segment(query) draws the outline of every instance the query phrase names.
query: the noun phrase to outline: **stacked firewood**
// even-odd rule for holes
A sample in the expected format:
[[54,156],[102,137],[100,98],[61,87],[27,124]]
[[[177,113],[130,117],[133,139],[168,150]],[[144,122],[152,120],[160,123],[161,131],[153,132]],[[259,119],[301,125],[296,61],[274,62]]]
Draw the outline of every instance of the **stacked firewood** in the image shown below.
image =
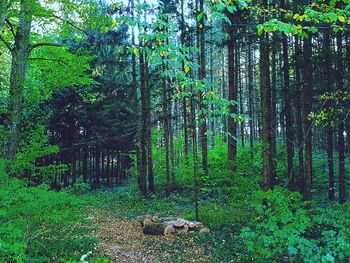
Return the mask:
[[144,234],[153,235],[172,235],[178,233],[192,233],[198,231],[201,233],[209,233],[209,229],[204,227],[202,223],[198,222],[190,221],[179,218],[159,218],[158,216],[154,216],[147,214],[148,215],[138,217],[138,219],[142,224]]

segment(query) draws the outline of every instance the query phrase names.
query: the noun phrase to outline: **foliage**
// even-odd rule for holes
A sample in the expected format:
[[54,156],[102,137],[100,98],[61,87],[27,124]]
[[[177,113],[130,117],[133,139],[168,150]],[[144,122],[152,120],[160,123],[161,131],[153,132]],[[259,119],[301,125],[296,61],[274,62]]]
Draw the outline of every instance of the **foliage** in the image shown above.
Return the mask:
[[337,125],[337,124],[346,120],[349,114],[348,107],[350,100],[350,93],[346,92],[337,91],[332,93],[326,93],[319,96],[318,99],[323,105],[318,112],[311,112],[308,117],[315,122],[315,125],[325,127],[331,126],[333,127]]
[[[241,236],[245,242],[248,250],[256,259],[272,260],[274,262],[287,261],[288,258],[292,260],[307,262],[344,262],[349,259],[349,240],[350,236],[348,230],[349,214],[343,212],[344,207],[336,206],[330,209],[314,209],[309,211],[305,209],[305,203],[303,203],[299,194],[295,193],[290,193],[279,188],[265,192],[259,191],[253,195],[254,205],[258,215],[252,223],[250,227],[244,227],[241,231]],[[345,211],[349,208],[345,206]]]
[[[350,22],[350,15],[349,10],[350,6],[348,0],[342,0],[338,1],[329,1],[329,3],[324,3],[325,1],[317,1],[305,6],[301,6],[302,9],[300,13],[283,9],[275,10],[281,13],[282,20],[274,17],[257,26],[259,36],[265,32],[269,33],[274,32],[282,32],[287,35],[295,35],[306,38],[311,34],[320,32],[318,26],[326,24],[330,25],[332,29],[335,33],[347,30],[347,26]],[[266,13],[270,13],[274,10],[262,10]]]
[[284,193],[283,189],[278,188],[267,192],[259,191],[253,194],[254,208],[259,215],[252,221],[253,229],[250,227],[246,227],[242,229],[241,237],[246,240],[247,248],[251,253],[255,254],[257,258],[272,259],[284,254],[290,246],[291,246],[299,239],[301,235],[305,233],[306,229],[312,225],[309,217],[301,202],[301,196],[296,193]]
[[34,177],[42,175],[44,177],[49,177],[52,173],[48,167],[39,167],[35,164],[37,159],[48,155],[58,153],[58,147],[54,145],[49,145],[48,140],[48,136],[45,132],[45,126],[40,126],[35,130],[31,131],[28,137],[22,143],[21,151],[16,154],[15,160],[11,162],[10,169],[12,174],[19,176],[23,175],[25,173],[29,175]]
[[31,66],[28,73],[27,84],[31,89],[29,93],[34,101],[40,101],[43,99],[49,99],[53,91],[72,86],[87,86],[93,84],[94,82],[90,73],[91,72],[91,68],[90,64],[94,57],[90,55],[88,51],[80,49],[75,51],[73,48],[67,47],[46,47],[33,50],[33,51],[29,60]]
[[0,245],[0,262],[26,262],[29,260],[32,262],[47,262],[54,260],[57,262],[66,262],[66,260],[75,258],[79,259],[81,254],[89,250],[93,251],[96,240],[88,235],[92,228],[84,217],[85,212],[82,207],[87,204],[81,200],[63,191],[58,193],[53,191],[48,191],[48,185],[43,185],[36,187],[28,187],[21,181],[17,179],[11,179],[1,171],[0,206]]

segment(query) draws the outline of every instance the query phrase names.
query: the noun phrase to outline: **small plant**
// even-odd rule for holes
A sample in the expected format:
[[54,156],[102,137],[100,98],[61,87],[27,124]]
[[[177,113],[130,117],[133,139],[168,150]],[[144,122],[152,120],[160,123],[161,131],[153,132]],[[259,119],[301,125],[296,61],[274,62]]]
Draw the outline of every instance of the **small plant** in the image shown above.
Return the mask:
[[253,198],[258,215],[250,227],[244,227],[241,231],[241,237],[245,242],[248,250],[256,259],[275,260],[282,260],[288,258],[298,262],[347,262],[350,258],[350,234],[348,224],[350,217],[348,211],[349,207],[337,206],[326,209],[319,209],[306,210],[299,194],[284,191],[280,188],[275,188],[277,189],[266,192],[261,191],[256,193]]

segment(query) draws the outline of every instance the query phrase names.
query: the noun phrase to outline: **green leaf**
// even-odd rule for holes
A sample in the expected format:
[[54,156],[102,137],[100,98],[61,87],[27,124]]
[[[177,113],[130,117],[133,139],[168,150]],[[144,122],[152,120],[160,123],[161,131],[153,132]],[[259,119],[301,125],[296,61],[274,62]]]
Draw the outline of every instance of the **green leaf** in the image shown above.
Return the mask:
[[258,31],[258,35],[261,36],[264,32],[264,26],[261,24],[260,23],[257,27]]

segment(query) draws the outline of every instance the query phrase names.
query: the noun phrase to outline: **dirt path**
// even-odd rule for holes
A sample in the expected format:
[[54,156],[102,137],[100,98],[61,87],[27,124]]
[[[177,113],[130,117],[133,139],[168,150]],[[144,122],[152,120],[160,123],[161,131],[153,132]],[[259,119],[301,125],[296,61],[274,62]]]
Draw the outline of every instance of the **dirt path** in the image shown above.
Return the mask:
[[197,246],[190,234],[166,237],[164,236],[147,236],[142,233],[142,228],[139,222],[136,220],[125,219],[99,213],[98,212],[94,219],[99,226],[96,236],[100,241],[98,249],[100,253],[106,256],[115,262],[132,263],[153,263],[188,262],[211,262],[209,253],[204,249]]

